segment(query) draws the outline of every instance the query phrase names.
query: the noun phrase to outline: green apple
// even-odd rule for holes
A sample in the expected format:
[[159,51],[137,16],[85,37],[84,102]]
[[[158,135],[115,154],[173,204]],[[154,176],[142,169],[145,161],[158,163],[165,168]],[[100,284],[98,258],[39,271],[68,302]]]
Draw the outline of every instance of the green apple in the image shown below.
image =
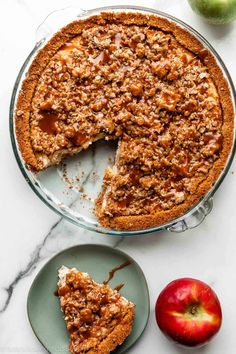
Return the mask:
[[198,14],[206,19],[209,23],[216,24],[224,24],[229,23],[235,19],[236,19],[236,0],[188,0],[189,3],[193,10]]

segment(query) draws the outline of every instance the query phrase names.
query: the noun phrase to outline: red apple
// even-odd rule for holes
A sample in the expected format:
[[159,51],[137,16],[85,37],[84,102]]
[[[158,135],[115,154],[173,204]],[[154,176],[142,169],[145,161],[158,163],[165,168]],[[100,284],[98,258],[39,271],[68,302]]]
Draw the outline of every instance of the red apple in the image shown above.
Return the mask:
[[155,310],[157,323],[162,332],[169,338],[183,345],[191,347],[200,346],[210,341],[213,336],[219,331],[222,320],[222,313],[220,303],[218,298],[214,291],[205,283],[199,280],[188,278],[182,278],[171,282],[161,292],[156,302],[156,306]]

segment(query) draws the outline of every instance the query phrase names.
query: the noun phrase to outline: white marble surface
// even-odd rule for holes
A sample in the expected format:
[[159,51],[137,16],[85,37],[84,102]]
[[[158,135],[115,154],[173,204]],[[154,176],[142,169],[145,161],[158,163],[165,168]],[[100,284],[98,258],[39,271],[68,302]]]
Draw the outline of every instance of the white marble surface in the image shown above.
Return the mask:
[[[12,151],[8,129],[8,111],[11,93],[16,76],[25,58],[34,45],[36,28],[48,13],[55,9],[69,5],[71,1],[53,0],[9,0],[0,2],[0,95],[1,109],[0,132],[0,216],[1,220],[0,279],[0,353],[47,353],[32,333],[27,317],[26,304],[28,290],[37,272],[50,257],[59,251],[71,245],[86,243],[103,243],[122,249],[136,259],[145,272],[150,289],[151,305],[151,314],[148,326],[141,339],[128,353],[142,354],[143,353],[178,354],[189,352],[166,341],[156,326],[154,316],[155,299],[163,287],[173,279],[187,276],[199,278],[213,286],[220,297],[223,309],[224,321],[220,333],[210,345],[192,352],[207,354],[234,354],[236,350],[236,309],[235,304],[236,282],[236,226],[235,211],[236,201],[235,162],[214,200],[214,208],[203,224],[196,229],[180,234],[173,234],[166,232],[156,233],[145,236],[122,239],[100,235],[80,229],[61,219],[42,203],[29,187],[20,173]],[[234,80],[236,80],[235,56],[236,52],[236,23],[222,27],[211,26],[204,23],[192,12],[185,0],[151,0],[131,2],[123,0],[123,4],[132,4],[153,7],[174,15],[191,25],[207,38],[223,58]],[[118,3],[118,1],[83,1],[80,6],[89,8]]]

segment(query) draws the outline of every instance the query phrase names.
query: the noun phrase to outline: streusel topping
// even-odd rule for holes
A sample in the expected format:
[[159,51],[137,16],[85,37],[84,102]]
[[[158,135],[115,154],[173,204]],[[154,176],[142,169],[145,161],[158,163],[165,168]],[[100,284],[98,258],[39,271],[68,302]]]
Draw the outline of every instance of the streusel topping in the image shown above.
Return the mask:
[[221,131],[222,114],[216,89],[206,67],[202,64],[201,59],[182,47],[172,35],[149,27],[132,25],[107,24],[103,26],[94,26],[83,31],[82,35],[76,37],[62,47],[52,59],[41,77],[32,102],[31,125],[32,146],[37,153],[42,154],[42,160],[52,159],[54,154],[63,149],[72,150],[82,146],[86,147],[99,136],[109,139],[121,139],[116,173],[106,173],[105,180],[109,181],[109,190],[107,194],[104,213],[110,216],[147,214],[157,210],[165,210],[183,202],[190,193],[194,193],[200,183],[207,175],[222,148],[223,140]]
[[[132,328],[134,313],[134,304],[122,297],[118,291],[112,289],[107,285],[97,283],[86,273],[79,272],[75,268],[71,269],[63,267],[62,271],[66,274],[63,283],[59,282],[58,290],[58,294],[60,298],[61,308],[64,314],[67,327],[70,337],[70,352],[74,354],[91,353],[96,353],[101,354],[110,353],[117,345],[122,343],[129,334]],[[111,345],[109,337],[117,330],[116,338],[113,338]],[[118,326],[123,325],[127,333],[121,335],[122,330]],[[105,346],[106,350],[101,348],[101,343],[107,342]]]
[[186,29],[165,18],[149,14],[128,12],[105,12],[87,18],[74,21],[56,33],[37,54],[30,67],[18,98],[15,118],[17,138],[24,162],[31,168],[40,171],[50,165],[58,164],[64,157],[78,153],[98,139],[117,140],[118,146],[115,166],[105,171],[102,191],[96,201],[95,212],[104,227],[129,230],[144,229],[166,223],[182,215],[196,204],[213,186],[226,164],[231,151],[234,137],[234,108],[228,81],[210,50]]

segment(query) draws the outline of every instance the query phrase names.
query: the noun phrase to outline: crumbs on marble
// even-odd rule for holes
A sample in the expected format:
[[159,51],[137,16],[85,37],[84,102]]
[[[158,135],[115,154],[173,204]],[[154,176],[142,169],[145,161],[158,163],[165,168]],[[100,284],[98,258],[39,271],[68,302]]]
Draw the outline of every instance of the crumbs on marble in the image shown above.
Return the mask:
[[[61,162],[63,178],[67,185],[70,190],[76,190],[80,192],[81,192],[81,188],[84,188],[81,186],[77,184],[81,181],[80,180],[79,176],[76,176],[76,178],[72,178],[68,176],[67,166],[65,162]],[[82,176],[84,173],[84,171],[82,171]],[[68,196],[68,192],[67,190],[67,194]]]
[[68,185],[71,190],[73,182],[68,176],[67,171],[67,167],[65,162],[62,162],[61,165],[62,167],[62,171],[63,177],[65,181]]
[[81,193],[81,197],[83,200],[92,201],[92,198],[87,195],[89,194],[84,193],[82,195]]
[[[61,164],[62,168],[63,178],[67,185],[68,185],[68,189],[78,191],[80,194],[80,198],[81,200],[85,200],[90,202],[94,202],[94,199],[89,196],[85,191],[85,189],[83,185],[83,179],[85,175],[85,171],[80,171],[80,175],[73,178],[69,177],[68,174],[67,166],[66,162],[62,162]],[[98,179],[99,181],[99,176],[97,172],[93,171],[88,177],[88,181],[95,183]],[[63,193],[68,195],[70,191],[66,190],[65,193],[63,190]],[[84,208],[84,204],[81,204],[82,208]]]
[[99,176],[97,172],[93,171],[90,175],[89,177],[89,181],[93,183],[94,183],[99,180]]
[[110,164],[114,163],[114,158],[110,157],[108,157],[108,161]]

